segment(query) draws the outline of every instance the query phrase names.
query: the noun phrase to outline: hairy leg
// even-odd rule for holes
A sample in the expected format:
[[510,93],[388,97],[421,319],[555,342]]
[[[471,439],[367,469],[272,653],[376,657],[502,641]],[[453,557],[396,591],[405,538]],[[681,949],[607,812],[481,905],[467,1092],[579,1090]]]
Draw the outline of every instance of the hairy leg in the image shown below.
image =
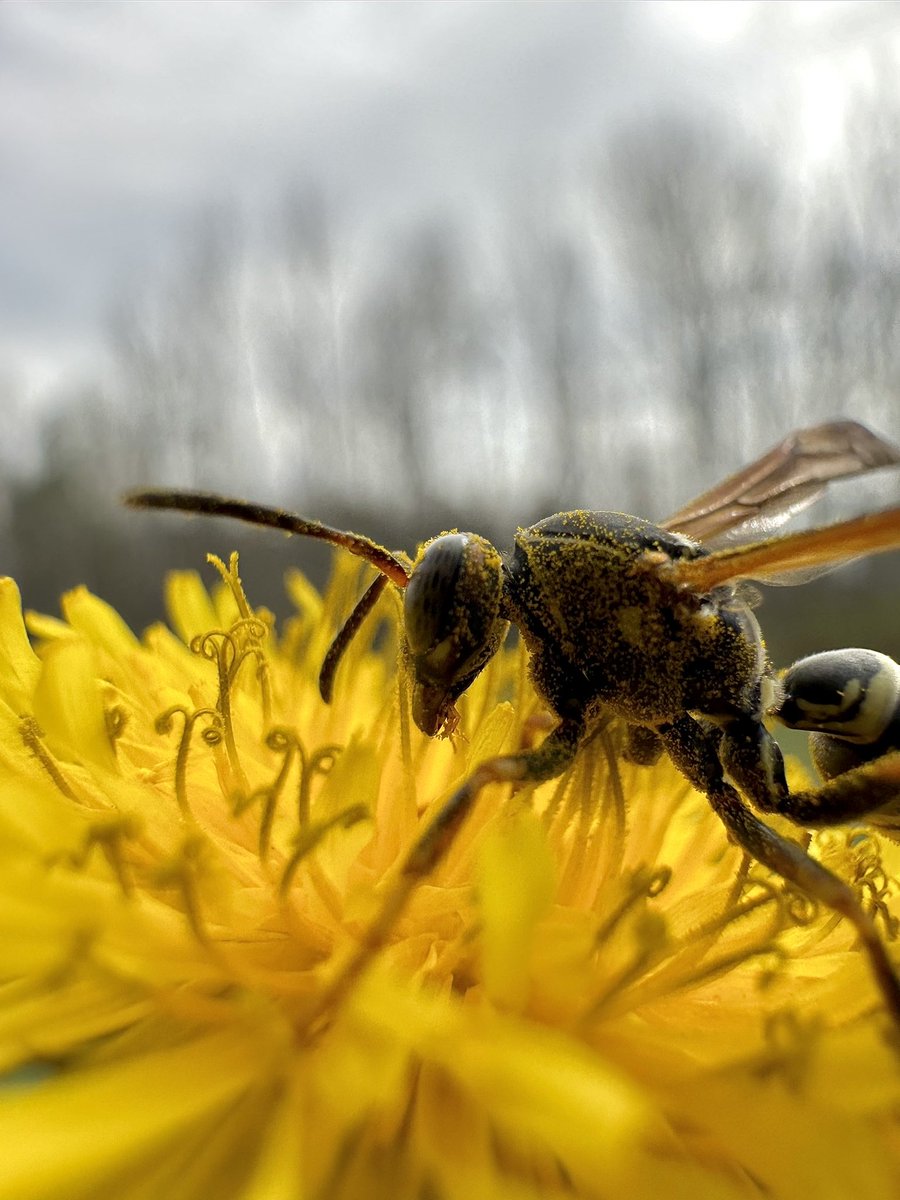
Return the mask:
[[886,824],[896,828],[900,819],[900,750],[862,764],[827,781],[818,788],[789,795],[781,802],[772,806],[772,810],[800,824],[814,827],[836,825],[870,818],[873,824]]
[[736,843],[754,859],[797,887],[814,900],[840,914],[852,923],[866,952],[886,1006],[896,1023],[900,1026],[900,985],[893,965],[871,919],[865,912],[851,887],[809,856],[802,847],[778,834],[755,815],[735,789],[725,781],[718,755],[721,733],[685,716],[660,732],[670,757],[696,788],[706,794],[712,807]]

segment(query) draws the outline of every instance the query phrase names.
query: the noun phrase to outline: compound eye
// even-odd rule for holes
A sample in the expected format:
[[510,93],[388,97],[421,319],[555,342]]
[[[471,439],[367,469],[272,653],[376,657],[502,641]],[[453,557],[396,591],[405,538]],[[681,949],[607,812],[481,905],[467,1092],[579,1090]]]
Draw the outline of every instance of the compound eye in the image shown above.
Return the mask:
[[446,534],[436,539],[427,548],[412,574],[404,595],[404,626],[409,649],[415,658],[431,651],[453,634],[456,615],[456,597],[468,540],[466,534]]
[[453,703],[471,683],[503,641],[508,625],[500,613],[503,586],[502,563],[499,553],[486,539],[474,534],[456,533],[442,535],[425,548],[412,571],[404,596],[404,625],[413,678],[413,716],[419,728],[431,735],[441,728],[450,728],[454,718]]
[[404,597],[404,617],[406,638],[416,677],[429,683],[452,684],[483,664],[496,647],[502,586],[501,556],[487,540],[475,534],[453,533],[442,535],[427,546],[413,569]]
[[825,733],[856,743],[864,744],[877,741],[894,717],[900,703],[900,667],[886,655],[863,649],[848,649],[820,653],[801,660],[787,671],[783,679],[784,699],[776,715],[785,724],[794,728]]

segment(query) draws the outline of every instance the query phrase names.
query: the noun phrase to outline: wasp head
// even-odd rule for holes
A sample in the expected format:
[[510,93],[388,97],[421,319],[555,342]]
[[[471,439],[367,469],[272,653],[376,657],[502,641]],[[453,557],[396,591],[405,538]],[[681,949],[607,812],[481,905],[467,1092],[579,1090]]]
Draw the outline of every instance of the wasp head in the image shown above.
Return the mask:
[[509,624],[501,615],[503,588],[502,561],[499,552],[483,537],[470,533],[446,533],[430,542],[421,550],[404,593],[404,618],[406,646],[413,679],[412,708],[414,723],[430,737],[443,730],[451,733],[458,719],[454,704],[500,647]]

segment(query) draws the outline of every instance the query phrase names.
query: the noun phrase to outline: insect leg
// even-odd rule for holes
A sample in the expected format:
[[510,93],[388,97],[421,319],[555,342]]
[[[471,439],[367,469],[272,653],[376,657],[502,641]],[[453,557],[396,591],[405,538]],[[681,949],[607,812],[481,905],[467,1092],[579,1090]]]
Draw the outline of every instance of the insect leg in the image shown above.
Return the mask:
[[[774,809],[780,814],[802,825],[823,826],[842,824],[870,817],[876,826],[879,822],[879,815],[884,812],[893,817],[900,806],[900,750],[865,763],[834,777],[818,788],[789,795]],[[895,829],[900,821],[899,816],[891,824]]]
[[384,896],[381,907],[349,960],[327,988],[317,1004],[313,1019],[320,1018],[340,1002],[386,942],[419,883],[432,873],[444,858],[461,826],[471,811],[482,789],[489,784],[501,782],[536,783],[560,775],[574,759],[584,734],[583,721],[567,719],[560,722],[539,747],[514,754],[494,757],[480,764],[465,781],[444,803],[409,850],[398,875]]
[[719,762],[738,789],[761,811],[781,811],[789,796],[782,753],[778,744],[759,719],[747,715],[733,718],[723,727],[717,755]]
[[875,815],[880,811],[900,807],[900,752],[888,754],[861,764],[829,780],[818,788],[792,793],[787,789],[781,752],[776,742],[761,723],[750,718],[738,718],[727,725],[722,733],[718,751],[719,761],[738,788],[760,811],[777,813],[803,826],[826,826],[843,824]]
[[870,917],[865,913],[852,889],[806,853],[801,847],[776,833],[751,811],[736,790],[724,780],[717,752],[721,736],[718,731],[700,724],[689,717],[685,717],[660,730],[667,750],[675,764],[697,788],[706,794],[712,807],[736,843],[756,860],[799,888],[809,897],[843,916],[852,923],[868,956],[875,977],[891,1016],[900,1026],[900,985],[892,963]]

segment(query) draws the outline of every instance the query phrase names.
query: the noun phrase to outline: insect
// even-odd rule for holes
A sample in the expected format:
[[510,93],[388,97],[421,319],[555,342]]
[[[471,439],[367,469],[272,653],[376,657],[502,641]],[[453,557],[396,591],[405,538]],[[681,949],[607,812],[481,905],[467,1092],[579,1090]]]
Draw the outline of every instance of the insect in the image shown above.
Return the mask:
[[782,694],[773,715],[790,728],[808,731],[811,758],[825,784],[810,795],[792,794],[790,817],[805,825],[832,825],[861,817],[893,838],[900,838],[900,666],[887,655],[865,648],[825,651],[799,660],[783,675]]
[[[504,555],[478,533],[447,532],[422,545],[412,565],[368,538],[274,509],[203,493],[151,490],[125,497],[130,506],[226,516],[330,542],[366,560],[380,572],[340,630],[323,664],[319,690],[328,698],[342,653],[389,582],[404,590],[404,652],[410,671],[414,722],[428,736],[453,730],[457,720],[455,704],[497,651],[513,623],[527,646],[532,683],[557,722],[540,745],[481,762],[428,823],[408,851],[401,870],[353,955],[326,991],[321,1012],[338,1001],[384,943],[418,884],[437,867],[484,786],[492,782],[531,783],[558,776],[574,761],[580,747],[611,714],[628,723],[634,755],[647,762],[662,750],[711,804],[732,838],[747,854],[853,923],[892,1017],[900,1024],[900,984],[884,945],[851,888],[757,816],[755,810],[795,816],[797,799],[788,792],[780,749],[762,721],[778,702],[778,683],[740,581],[823,567],[900,546],[900,507],[819,529],[711,550],[712,539],[747,529],[767,532],[820,495],[828,481],[900,463],[900,451],[855,422],[834,422],[799,431],[660,525],[626,514],[582,510],[557,514],[517,533],[511,552]],[[835,815],[844,803],[840,778],[833,782]],[[815,806],[815,792],[803,804]]]

